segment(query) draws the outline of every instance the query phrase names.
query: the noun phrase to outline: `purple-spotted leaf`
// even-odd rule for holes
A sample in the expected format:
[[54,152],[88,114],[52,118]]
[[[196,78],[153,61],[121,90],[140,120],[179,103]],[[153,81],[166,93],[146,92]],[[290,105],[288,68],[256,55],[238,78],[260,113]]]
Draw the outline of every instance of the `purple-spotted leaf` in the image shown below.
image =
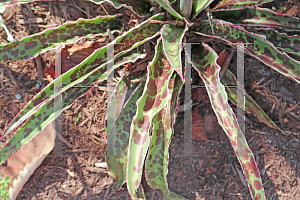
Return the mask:
[[[37,106],[38,109],[33,109],[29,111],[31,116],[16,132],[5,144],[0,151],[0,163],[3,163],[7,158],[11,156],[16,152],[24,145],[34,137],[41,131],[50,123],[58,117],[62,112],[64,110],[68,108],[73,104],[75,100],[85,95],[90,89],[90,87],[73,87],[67,86],[63,88],[69,88],[61,92],[62,96],[62,106],[58,111],[54,111],[54,96],[57,96],[59,94],[52,94],[51,97],[47,97],[43,102],[43,99],[39,99],[42,103]],[[99,69],[94,72],[86,73],[87,77],[83,78],[83,84],[88,85],[92,83],[97,83],[97,79],[101,81],[106,80],[108,72],[101,73]],[[126,57],[122,60],[116,63],[112,69],[112,70],[122,65],[136,60],[144,56],[143,54],[133,54],[130,56]],[[100,69],[106,67],[106,62],[100,66]],[[46,92],[42,90],[41,95],[44,98]],[[51,90],[51,88],[47,87],[46,88]]]
[[296,35],[290,36],[285,33],[281,33],[276,30],[273,28],[265,28],[249,27],[245,27],[245,31],[246,30],[250,32],[266,36],[266,40],[270,42],[276,47],[281,50],[287,51],[287,52],[300,55],[300,39],[299,35]]
[[169,90],[169,99],[166,106],[161,110],[156,115],[153,120],[153,127],[151,140],[150,145],[149,152],[147,156],[145,172],[146,172],[146,179],[148,183],[152,188],[156,188],[162,190],[164,197],[170,194],[167,184],[167,176],[168,168],[167,168],[169,156],[168,150],[172,134],[173,134],[173,121],[179,93],[181,88],[182,82],[177,74],[175,74],[170,81],[168,86]]
[[188,27],[182,28],[172,25],[164,25],[162,29],[162,39],[164,51],[166,56],[170,63],[174,68],[177,73],[178,73],[182,80],[184,79],[182,70],[181,55],[182,46],[181,42],[185,33],[188,29]]
[[300,83],[300,62],[291,58],[285,53],[280,52],[274,45],[266,40],[265,36],[252,33],[247,31],[243,28],[239,26],[235,26],[234,24],[224,21],[220,20],[213,20],[214,34],[212,33],[210,23],[207,21],[203,21],[201,29],[197,34],[203,35],[219,39],[223,41],[232,46],[237,46],[237,43],[243,43],[245,50],[245,52],[261,61],[275,70],[299,83]]
[[250,7],[247,7],[243,9],[231,11],[220,11],[216,12],[216,18],[231,22],[237,24],[251,24],[257,26],[277,26],[292,29],[299,30],[300,28],[300,22],[299,18],[293,17],[283,14],[279,14],[271,10],[265,8],[261,8],[253,6]]
[[249,147],[247,143],[244,135],[239,126],[236,122],[236,118],[231,108],[228,104],[227,99],[227,95],[224,86],[220,82],[219,76],[220,68],[216,62],[218,56],[209,46],[203,43],[202,45],[192,45],[192,65],[199,75],[205,84],[211,103],[213,109],[217,117],[219,123],[230,140],[232,146],[242,167],[244,175],[245,175],[251,195],[253,199],[265,199],[265,197],[260,175],[259,171],[255,162],[253,154]]
[[141,16],[144,15],[148,14],[151,7],[151,5],[149,2],[149,0],[112,0],[89,0],[98,4],[105,2],[108,2],[113,5],[116,9],[121,9],[119,8],[124,7],[136,13]]
[[261,5],[261,4],[273,1],[274,0],[222,0],[212,9],[216,11],[225,10],[237,10],[245,7],[251,5]]
[[122,16],[118,14],[113,16],[102,16],[92,19],[80,19],[75,22],[69,22],[56,28],[48,29],[38,34],[31,36],[25,38],[18,42],[10,43],[6,45],[0,46],[0,61],[15,61],[35,57],[39,54],[48,50],[56,48],[63,44],[73,43],[83,37],[92,38],[96,35],[102,34],[107,35],[107,29],[109,28],[112,32],[119,31],[122,27],[121,21],[116,20]]
[[181,15],[174,10],[168,1],[169,0],[154,0],[169,13],[176,18],[180,20],[182,20],[183,19]]
[[[132,88],[128,89],[130,90],[134,89],[132,94],[124,106],[121,112],[117,117],[115,123],[113,123],[113,127],[107,131],[107,161],[109,173],[110,176],[117,180],[116,190],[118,189],[125,183],[126,177],[127,160],[128,148],[130,132],[130,127],[132,122],[132,118],[133,118],[136,112],[136,102],[141,96],[144,90],[145,82],[137,84],[134,84]],[[107,122],[106,125],[107,128]]]
[[147,67],[147,80],[145,89],[142,97],[138,100],[137,105],[137,111],[132,123],[130,136],[129,143],[128,164],[127,169],[127,175],[126,179],[128,190],[132,198],[135,199],[137,198],[136,194],[136,190],[139,185],[141,181],[142,170],[148,146],[149,140],[149,136],[150,126],[153,118],[161,109],[165,107],[168,99],[168,83],[174,70],[168,61],[164,53],[162,43],[162,38],[160,37],[156,46],[155,51],[155,55],[153,61]]
[[[297,134],[290,131],[281,130],[267,115],[257,103],[246,93],[245,94],[245,111],[249,113],[253,113],[256,117],[258,119],[270,127],[284,133],[285,134]],[[236,80],[235,76],[227,69],[224,74],[224,75],[221,80],[222,83],[227,86],[237,86],[239,90],[243,90],[243,87],[240,82]],[[228,93],[228,97],[235,105],[237,101],[236,89],[235,89],[231,87],[226,87],[227,95]]]
[[[140,45],[156,36],[161,29],[162,25],[158,23],[148,22],[148,20],[143,23],[120,36],[115,40],[102,48],[97,50],[81,63],[64,74],[60,76],[61,78],[63,87],[60,93],[54,93],[54,82],[51,83],[46,87],[31,100],[22,110],[15,118],[10,124],[5,131],[5,134],[7,134],[36,112],[41,107],[45,105],[48,101],[52,99],[56,96],[62,93],[64,98],[65,94],[67,99],[65,101],[66,104],[71,103],[68,99],[71,95],[73,97],[78,94],[82,95],[87,91],[83,88],[73,88],[71,87],[79,83],[83,86],[87,85],[96,81],[100,82],[99,77],[101,75],[106,71],[106,66],[102,64],[105,63],[107,59],[107,48],[114,48],[115,53],[114,59]],[[148,19],[151,20],[153,19],[158,20],[164,19],[162,14],[158,14]],[[44,118],[45,114],[44,113],[42,117]],[[99,67],[100,64],[103,67]],[[73,99],[76,100],[77,98]]]

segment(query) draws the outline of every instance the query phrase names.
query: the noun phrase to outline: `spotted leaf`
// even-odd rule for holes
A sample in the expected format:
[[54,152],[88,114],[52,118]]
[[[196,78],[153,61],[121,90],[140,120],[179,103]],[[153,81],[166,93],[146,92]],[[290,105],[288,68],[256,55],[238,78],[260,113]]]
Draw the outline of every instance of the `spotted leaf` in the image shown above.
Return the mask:
[[48,50],[56,48],[63,44],[72,43],[78,40],[83,37],[91,38],[97,35],[102,34],[107,35],[107,29],[109,28],[112,32],[119,31],[122,27],[121,21],[116,20],[122,16],[118,14],[113,16],[101,16],[90,20],[88,19],[86,20],[80,19],[75,22],[69,22],[56,28],[48,29],[38,34],[31,36],[25,38],[18,42],[10,43],[6,45],[0,46],[0,61],[15,61],[35,57],[39,54]]
[[[272,121],[258,104],[246,93],[245,94],[245,111],[253,114],[257,117],[256,118],[270,127],[284,133],[285,134],[297,134],[290,131],[282,130]],[[240,82],[236,80],[235,76],[227,69],[224,74],[224,75],[221,80],[221,81],[226,87],[227,95],[228,93],[228,98],[235,104],[237,104],[237,99],[236,88],[228,87],[227,86],[237,86],[239,90],[243,91],[243,87]]]
[[285,53],[280,52],[274,45],[266,40],[265,36],[252,33],[247,31],[243,28],[239,26],[236,26],[231,23],[225,21],[219,20],[213,20],[214,34],[212,33],[209,21],[205,21],[201,29],[197,34],[205,35],[210,37],[219,39],[223,41],[232,46],[237,46],[237,43],[244,43],[245,52],[261,61],[275,70],[299,83],[300,83],[300,62],[291,58]]
[[144,15],[148,14],[151,7],[151,5],[148,0],[137,0],[139,1],[133,0],[96,0],[89,0],[99,4],[104,2],[108,2],[113,5],[116,9],[121,9],[119,8],[124,7],[140,15]]
[[188,30],[187,25],[185,28],[181,28],[173,25],[164,25],[162,29],[162,39],[164,51],[167,58],[170,63],[174,68],[177,73],[178,73],[182,80],[184,79],[182,70],[181,55],[182,46],[181,42],[183,38],[185,32]]
[[[96,80],[99,82],[101,82],[96,78],[106,71],[106,66],[101,64],[106,63],[107,57],[107,52],[108,48],[113,48],[114,52],[114,56],[113,59],[115,59],[139,45],[149,40],[157,35],[163,25],[150,22],[152,23],[145,22],[125,33],[117,38],[111,43],[95,51],[85,60],[81,63],[64,74],[60,76],[63,87],[60,93],[54,93],[54,82],[51,83],[46,87],[31,100],[22,110],[15,118],[10,124],[5,131],[5,134],[7,134],[19,125],[33,114],[48,101],[60,94],[63,93],[68,97],[72,94],[73,96],[81,90],[84,91],[84,89],[75,88],[69,89],[78,84],[87,85]],[[163,19],[163,14],[158,14],[148,20],[156,19]],[[102,65],[101,69],[100,69],[99,65]]]
[[147,70],[147,80],[145,89],[142,96],[137,103],[137,111],[132,123],[130,136],[129,143],[129,149],[127,171],[127,186],[130,194],[133,199],[137,198],[136,194],[136,190],[140,183],[143,166],[148,146],[149,140],[149,136],[150,126],[153,118],[161,109],[165,107],[168,99],[168,83],[174,70],[168,61],[164,53],[162,45],[162,37],[158,41],[155,51],[155,55],[153,61],[148,65]]
[[136,102],[141,96],[144,90],[145,82],[132,85],[134,86],[128,90],[134,89],[128,100],[121,111],[120,115],[116,115],[116,121],[112,123],[112,128],[108,129],[106,122],[106,126],[108,130],[107,135],[107,161],[109,173],[113,178],[117,180],[116,188],[118,189],[125,183],[126,177],[127,160],[128,152],[128,148],[130,132],[130,127],[134,116],[136,112]]
[[266,36],[266,40],[270,42],[276,47],[280,50],[283,50],[288,52],[291,53],[300,55],[300,37],[297,35],[290,36],[285,33],[281,33],[276,30],[277,29],[271,28],[265,28],[249,27],[245,27],[245,31],[246,30],[253,33],[262,35]]
[[273,1],[274,0],[221,0],[213,9],[218,11],[225,10],[237,10],[245,7],[249,5],[261,5],[261,4]]
[[156,188],[162,190],[164,197],[169,196],[170,192],[167,185],[167,174],[168,170],[167,168],[169,156],[168,149],[173,131],[173,120],[175,116],[175,110],[179,92],[181,88],[182,82],[179,77],[175,74],[170,81],[168,86],[169,90],[169,99],[166,106],[161,110],[156,115],[153,120],[153,133],[151,139],[149,151],[147,156],[146,165],[146,178],[148,183],[152,188]]
[[[11,156],[16,152],[24,145],[29,141],[37,134],[44,129],[47,125],[58,117],[62,112],[64,110],[68,108],[73,104],[75,100],[85,95],[90,89],[89,87],[70,87],[62,93],[62,104],[61,108],[57,111],[54,110],[55,99],[49,97],[43,101],[43,104],[37,107],[38,109],[31,110],[30,113],[32,114],[30,118],[26,121],[6,143],[0,151],[0,163],[3,163],[7,158]],[[89,77],[83,80],[89,80],[89,82],[85,82],[87,85],[95,83],[97,78],[101,81],[107,79],[107,72],[101,73],[96,71],[97,76],[93,73],[93,78]],[[138,54],[134,54],[125,58],[121,61],[115,64],[113,69],[118,67],[126,63],[134,61],[142,56],[136,55]],[[106,63],[100,66],[103,67],[107,64]],[[44,94],[42,91],[42,97]]]
[[216,12],[216,18],[221,19],[237,24],[250,24],[258,26],[277,26],[286,28],[299,30],[300,28],[300,23],[299,18],[293,17],[283,14],[279,14],[269,9],[263,8],[261,8],[253,6],[254,7],[247,7],[243,9],[231,11],[220,11]]
[[227,100],[228,100],[225,90],[224,85],[220,84],[219,76],[220,68],[216,62],[217,54],[207,45],[203,43],[202,45],[192,45],[192,65],[199,75],[205,84],[211,103],[213,109],[217,117],[219,123],[230,140],[232,146],[242,167],[252,198],[257,200],[261,199],[265,199],[265,197],[260,175],[259,171],[256,165],[253,154],[249,147],[247,143],[244,135],[239,126],[236,122],[236,118],[231,108],[228,104]]

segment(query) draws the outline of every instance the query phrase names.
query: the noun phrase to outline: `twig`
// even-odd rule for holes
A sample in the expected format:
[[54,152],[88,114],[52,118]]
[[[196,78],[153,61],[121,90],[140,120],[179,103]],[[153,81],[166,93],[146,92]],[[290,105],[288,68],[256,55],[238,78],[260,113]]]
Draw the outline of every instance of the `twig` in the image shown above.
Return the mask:
[[94,149],[73,149],[69,150],[65,150],[68,152],[74,152],[75,153],[87,151],[91,151]]
[[21,73],[17,78],[18,81],[20,81],[20,80],[23,75],[27,70],[27,67],[25,67],[22,71]]
[[65,144],[70,148],[74,147],[73,146],[73,145],[64,138],[62,136],[59,132],[56,132],[57,137]]
[[72,6],[73,6],[78,9],[82,12],[86,14],[88,17],[88,18],[92,18],[90,15],[90,14],[83,10],[79,7],[75,5],[72,4]]
[[106,198],[103,199],[108,200],[114,193],[115,195],[115,190],[114,189],[117,184],[117,182],[116,182],[109,187],[112,189],[113,189]]
[[0,68],[1,73],[0,80],[2,89],[3,88],[4,88],[3,82],[4,74],[4,68]]
[[108,13],[102,4],[100,2],[101,7],[102,7],[106,14],[106,15],[110,15]]
[[299,101],[297,104],[292,107],[287,109],[284,111],[284,115],[292,111],[297,108],[298,108],[298,106],[300,103]]
[[296,118],[296,119],[300,121],[300,117],[295,114],[296,113],[290,112],[289,113],[289,114]]
[[13,75],[11,69],[3,65],[1,65],[1,67],[8,71],[9,76],[10,78],[14,83],[17,88],[21,88],[22,87],[20,83],[19,83]]

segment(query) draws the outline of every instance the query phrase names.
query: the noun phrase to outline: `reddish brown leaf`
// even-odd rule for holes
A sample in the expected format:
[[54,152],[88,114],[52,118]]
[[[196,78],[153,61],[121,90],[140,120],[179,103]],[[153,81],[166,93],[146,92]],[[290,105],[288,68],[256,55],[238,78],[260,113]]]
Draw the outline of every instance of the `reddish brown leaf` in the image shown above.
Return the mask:
[[192,137],[196,139],[202,139],[208,142],[208,140],[205,131],[203,122],[203,118],[201,114],[199,113],[198,109],[199,105],[198,105],[193,109],[192,118]]
[[[98,42],[91,43],[89,42],[85,42],[84,44],[80,45],[65,45],[65,48],[62,49],[61,52],[62,67],[61,72],[63,74],[80,63],[81,62],[94,52],[94,50],[99,48],[105,45]],[[49,74],[53,79],[55,76],[55,65],[53,65],[49,67],[46,67],[45,72],[45,73]]]
[[205,89],[203,88],[195,88],[194,93],[193,91],[192,98],[193,102],[197,102],[199,103],[200,101],[204,101],[206,100],[206,96]]
[[221,65],[222,67],[225,62],[228,56],[228,52],[227,54],[226,50],[224,50],[220,53],[219,54],[218,56],[220,57],[217,59],[217,63],[220,67]]
[[211,167],[206,168],[206,175],[212,173],[216,171],[217,169],[214,168],[210,166]]

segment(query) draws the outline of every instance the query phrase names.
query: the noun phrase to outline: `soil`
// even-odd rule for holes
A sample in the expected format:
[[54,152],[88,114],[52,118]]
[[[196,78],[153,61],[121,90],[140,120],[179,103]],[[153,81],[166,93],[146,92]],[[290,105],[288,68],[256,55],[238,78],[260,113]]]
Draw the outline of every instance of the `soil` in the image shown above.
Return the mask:
[[[106,111],[106,101],[107,97],[105,89],[92,88],[87,95],[79,99],[67,110],[62,113],[61,121],[63,141],[57,139],[55,148],[37,169],[24,186],[17,199],[109,199],[113,200],[130,199],[125,184],[119,192],[114,190],[115,182],[108,174],[106,169],[95,167],[95,163],[105,163],[105,131],[104,126]],[[188,156],[184,155],[183,112],[179,112],[174,129],[174,134],[170,147],[169,173],[167,177],[169,190],[190,199],[202,200],[215,199],[246,200],[251,199],[248,188],[244,182],[241,169],[234,152],[226,135],[216,121],[211,109],[207,109],[203,114],[203,122],[210,122],[214,128],[206,132],[207,140],[193,139],[192,154]],[[293,135],[284,135],[260,122],[251,114],[246,114],[246,129],[245,136],[253,152],[261,174],[267,199],[273,200],[300,199],[300,156],[299,136]],[[81,17],[90,19],[100,15],[122,13],[127,17],[123,24],[129,28],[134,26],[134,17],[131,12],[125,9],[116,10],[106,2],[102,7],[93,3],[75,0],[73,1],[57,1],[35,2],[7,7],[2,16],[8,28],[16,40],[20,40],[26,36],[40,32],[48,28],[53,28],[68,21],[74,21]],[[285,77],[251,57],[245,56],[245,89],[281,129],[300,132],[300,110],[298,102],[300,102],[300,85]],[[50,82],[43,73],[44,69],[54,63],[54,50],[42,54],[32,60],[26,60],[10,63],[0,62],[0,133],[2,134],[9,123],[28,101]],[[280,13],[287,13],[296,17],[300,17],[300,5],[294,10],[296,2],[279,0],[263,5]],[[149,199],[161,199],[160,191],[145,187],[146,194]],[[228,68],[236,74],[236,52],[235,52]],[[4,29],[0,28],[0,42],[7,43]],[[222,44],[214,43],[219,48],[226,49],[229,53],[231,48]],[[62,157],[54,156],[56,150],[62,150]],[[295,109],[286,113],[284,111],[296,105]],[[38,80],[42,80],[42,86],[36,87]],[[15,98],[17,94],[21,95],[22,99]],[[97,37],[93,40],[101,41],[101,37]],[[181,94],[182,104],[185,95]],[[87,40],[81,40],[80,44]],[[41,66],[43,71],[39,70]]]

